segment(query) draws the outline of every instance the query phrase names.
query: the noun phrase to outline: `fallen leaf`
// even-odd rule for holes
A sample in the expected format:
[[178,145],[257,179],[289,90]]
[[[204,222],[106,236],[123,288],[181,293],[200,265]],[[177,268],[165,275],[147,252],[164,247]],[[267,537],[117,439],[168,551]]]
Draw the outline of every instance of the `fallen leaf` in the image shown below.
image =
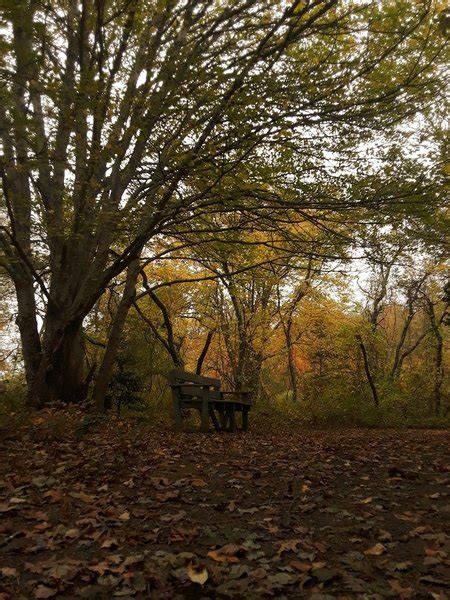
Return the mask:
[[180,497],[180,493],[177,489],[172,491],[162,492],[156,494],[156,499],[160,502],[165,502],[169,500],[174,500],[179,498]]
[[1,575],[4,577],[17,577],[18,573],[17,569],[10,567],[2,567],[0,570]]
[[373,497],[368,497],[360,501],[361,504],[368,504],[372,502],[373,501]]
[[101,548],[105,548],[118,547],[118,543],[116,539],[107,539],[102,543]]
[[207,556],[217,562],[235,563],[240,562],[238,558],[234,556],[228,556],[224,554],[221,554],[214,550],[207,553]]
[[38,599],[45,599],[50,598],[56,595],[57,594],[57,590],[47,587],[43,585],[39,585],[36,589],[35,592],[35,598]]
[[373,556],[379,556],[383,554],[386,550],[385,546],[381,543],[377,543],[372,547],[364,551],[365,556],[366,555]]
[[208,577],[208,572],[205,566],[199,566],[189,563],[186,568],[187,575],[192,582],[202,585],[207,581]]
[[296,576],[288,573],[276,573],[267,577],[267,581],[271,587],[276,588],[291,584],[296,581]]
[[300,544],[301,540],[299,539],[290,539],[292,540],[287,540],[280,543],[278,551],[279,556],[280,555],[284,552],[291,551],[296,552],[297,550],[297,546]]
[[73,578],[77,573],[78,569],[72,565],[64,564],[60,564],[52,567],[49,572],[48,575],[54,579],[63,580],[69,580]]
[[79,536],[80,534],[80,530],[75,528],[67,530],[64,537],[73,539]]
[[191,485],[195,486],[193,487],[198,487],[202,488],[207,486],[208,485],[204,480],[200,479],[194,479],[191,481]]
[[312,569],[312,565],[309,563],[305,563],[297,560],[294,560],[290,561],[289,565],[298,571],[306,573]]
[[267,575],[267,571],[264,568],[260,567],[249,573],[249,576],[252,580],[257,581],[264,579]]
[[415,591],[410,587],[402,587],[400,583],[396,580],[391,580],[390,579],[389,584],[392,590],[402,599],[406,599],[410,598],[415,595]]

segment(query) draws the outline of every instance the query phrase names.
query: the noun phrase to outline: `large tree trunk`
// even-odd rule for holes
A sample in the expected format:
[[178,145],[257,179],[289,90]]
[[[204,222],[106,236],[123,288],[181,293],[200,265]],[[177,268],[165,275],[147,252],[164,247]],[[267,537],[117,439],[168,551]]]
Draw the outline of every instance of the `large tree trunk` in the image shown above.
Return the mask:
[[249,391],[253,401],[255,401],[259,394],[261,379],[261,371],[263,362],[263,358],[260,352],[255,351],[250,340],[244,337],[239,339],[239,347],[236,367],[235,370],[235,379],[234,383],[237,390],[244,390]]
[[40,407],[55,401],[62,401],[66,403],[80,403],[86,398],[84,337],[81,323],[63,324],[54,316],[48,313],[46,322],[42,358],[34,381],[32,394],[35,406]]
[[32,406],[38,406],[39,402],[38,398],[34,394],[34,386],[41,358],[41,346],[36,317],[36,306],[33,285],[33,281],[31,276],[24,275],[15,277],[14,280],[16,292],[18,308],[18,315],[16,321],[20,334],[22,351],[28,392],[27,397],[28,403]]
[[105,408],[105,399],[108,386],[111,379],[114,364],[120,344],[127,315],[135,297],[136,283],[140,268],[139,259],[136,259],[128,268],[124,291],[115,315],[109,335],[107,344],[100,369],[95,382],[93,397],[93,403],[96,410],[102,412]]

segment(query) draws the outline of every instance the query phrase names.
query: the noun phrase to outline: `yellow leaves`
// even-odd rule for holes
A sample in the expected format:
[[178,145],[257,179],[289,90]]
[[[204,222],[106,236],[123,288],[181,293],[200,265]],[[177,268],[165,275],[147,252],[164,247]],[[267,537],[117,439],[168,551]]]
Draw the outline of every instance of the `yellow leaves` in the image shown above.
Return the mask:
[[304,10],[308,3],[303,0],[299,2],[298,3],[293,12],[296,15],[300,14]]
[[372,502],[373,501],[373,497],[368,497],[364,499],[359,503],[364,504],[368,504]]
[[189,563],[186,568],[186,572],[189,579],[193,582],[202,585],[208,580],[208,572],[205,566],[201,565],[194,565],[193,563]]

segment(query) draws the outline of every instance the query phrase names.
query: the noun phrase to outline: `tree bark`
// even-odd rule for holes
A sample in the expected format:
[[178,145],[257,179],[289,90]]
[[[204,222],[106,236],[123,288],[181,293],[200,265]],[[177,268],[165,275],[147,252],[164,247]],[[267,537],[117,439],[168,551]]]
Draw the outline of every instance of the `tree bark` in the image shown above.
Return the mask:
[[201,374],[204,360],[205,359],[211,343],[214,332],[213,331],[209,331],[206,338],[204,346],[201,352],[197,361],[196,372],[196,373],[200,375]]
[[86,395],[85,376],[85,361],[83,327],[81,322],[63,323],[50,311],[46,320],[42,355],[37,373],[33,383],[32,395],[35,406],[39,408],[51,402],[60,401],[67,403],[78,403],[83,401]]
[[297,372],[294,357],[293,349],[292,345],[292,341],[290,338],[290,332],[289,335],[289,339],[286,339],[288,347],[287,350],[288,364],[289,376],[291,385],[292,395],[292,401],[297,404],[298,400],[297,374]]
[[412,322],[416,312],[415,304],[422,289],[422,287],[429,275],[426,272],[420,280],[412,282],[407,291],[407,314],[402,329],[399,340],[396,346],[394,360],[389,376],[391,381],[397,380],[400,375],[402,365],[404,358],[403,348]]
[[442,397],[441,390],[444,378],[443,357],[443,338],[441,333],[438,328],[435,331],[436,346],[435,355],[435,376],[433,393],[434,399],[435,416],[440,416],[442,409]]
[[96,410],[100,412],[105,411],[105,399],[108,386],[111,379],[114,364],[120,344],[127,315],[135,297],[137,278],[139,274],[140,266],[139,259],[135,259],[128,267],[124,291],[115,315],[113,321],[104,355],[96,380],[93,395],[93,404]]
[[432,331],[436,342],[435,349],[434,363],[435,369],[434,375],[433,392],[434,412],[437,417],[441,414],[442,406],[442,395],[441,390],[444,379],[443,352],[443,337],[440,329],[440,325],[443,321],[447,312],[448,307],[446,305],[441,319],[437,319],[436,316],[435,307],[431,299],[427,297],[425,301]]
[[371,391],[374,404],[377,408],[379,405],[379,399],[378,394],[374,380],[371,372],[367,353],[366,348],[363,341],[361,336],[356,336],[356,337],[360,347],[363,358],[364,363],[364,367],[366,375]]
[[27,400],[29,405],[36,407],[40,404],[38,398],[34,393],[35,382],[41,358],[42,349],[38,329],[36,317],[36,306],[32,276],[14,277],[18,309],[18,314],[16,322],[19,329],[27,386]]

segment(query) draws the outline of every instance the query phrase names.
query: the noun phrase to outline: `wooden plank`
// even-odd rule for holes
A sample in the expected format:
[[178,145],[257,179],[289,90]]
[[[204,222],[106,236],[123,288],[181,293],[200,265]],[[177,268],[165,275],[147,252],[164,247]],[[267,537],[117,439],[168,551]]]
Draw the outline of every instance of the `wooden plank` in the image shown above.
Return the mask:
[[244,391],[223,391],[219,392],[223,395],[222,396],[228,395],[233,396],[242,396],[237,400],[232,400],[235,402],[240,402],[241,404],[252,405],[252,402],[250,396],[250,392]]
[[214,408],[210,403],[209,406],[209,414],[214,425],[216,431],[220,431],[221,429],[221,427],[218,420],[214,410]]
[[215,378],[205,377],[179,369],[174,369],[169,372],[168,377],[170,384],[176,384],[180,381],[190,382],[195,383],[201,385],[205,385],[213,387],[219,389],[221,384],[220,380]]
[[234,403],[227,407],[227,408],[229,424],[229,431],[234,433],[235,431],[236,433],[236,419],[235,408]]
[[181,396],[196,397],[206,397],[212,400],[214,399],[220,401],[221,399],[220,391],[203,389],[203,387],[196,385],[177,385],[172,387],[177,389]]
[[201,431],[206,433],[209,429],[209,404],[207,398],[203,398],[201,410]]
[[174,396],[173,399],[173,412],[176,430],[181,431],[183,428],[183,422],[181,410],[180,401],[178,397]]
[[219,414],[220,426],[221,430],[225,431],[227,427],[227,419],[226,412],[224,404],[220,403],[222,404],[217,404],[215,405],[217,409]]

